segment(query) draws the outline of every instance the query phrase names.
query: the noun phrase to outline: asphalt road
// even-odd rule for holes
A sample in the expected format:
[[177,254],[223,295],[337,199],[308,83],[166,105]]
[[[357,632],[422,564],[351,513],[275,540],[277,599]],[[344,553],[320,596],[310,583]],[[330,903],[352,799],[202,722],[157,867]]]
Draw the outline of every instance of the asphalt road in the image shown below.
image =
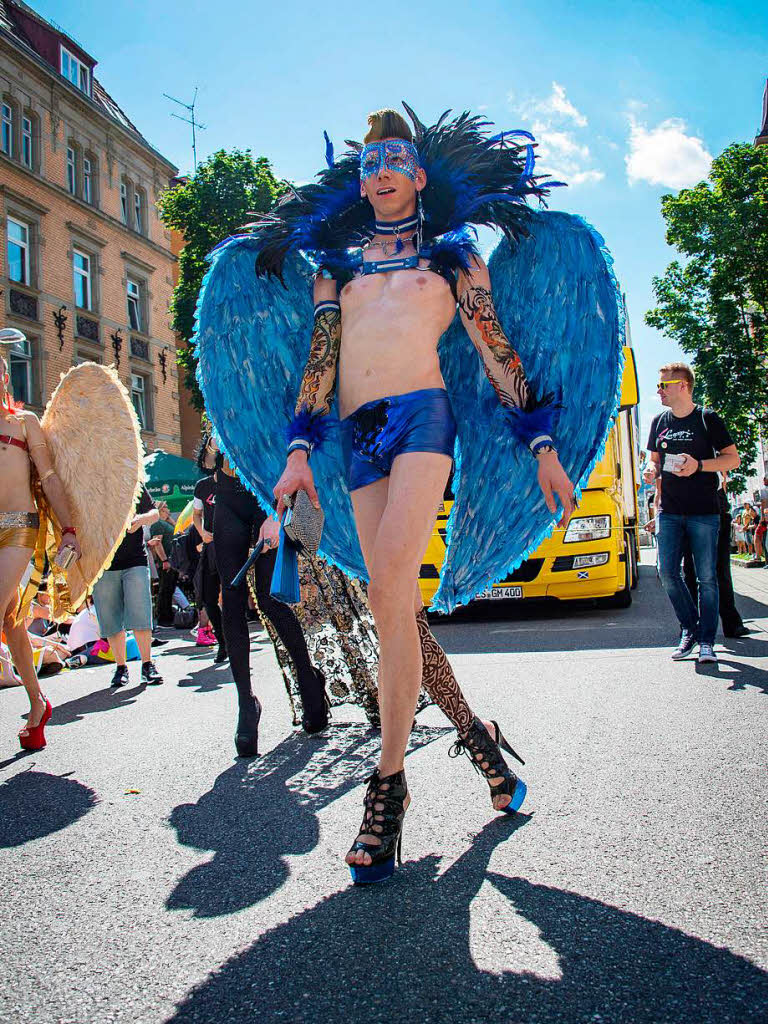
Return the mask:
[[252,667],[265,706],[259,759],[240,762],[233,758],[234,692],[228,671],[180,636],[163,648],[164,687],[109,692],[109,668],[83,670],[50,680],[47,689],[56,707],[45,752],[16,757],[14,737],[25,702],[19,690],[0,691],[0,1021],[71,1024],[182,1022],[510,1022],[742,1024],[768,1020],[768,968],[765,792],[768,625],[768,570],[736,570],[743,612],[756,632],[722,646],[719,667],[669,661],[675,630],[652,568],[645,566],[632,608],[612,612],[583,608],[494,609],[495,616],[435,627],[472,702],[483,715],[496,718],[525,760],[529,799],[515,821],[492,814],[487,788],[465,759],[448,759],[451,734],[435,708],[421,715],[406,766],[414,801],[405,819],[404,864],[391,882],[366,890],[352,888],[342,859],[360,820],[363,781],[375,758],[377,743],[355,708],[338,708],[326,736],[311,739],[293,731],[271,647],[254,635]]

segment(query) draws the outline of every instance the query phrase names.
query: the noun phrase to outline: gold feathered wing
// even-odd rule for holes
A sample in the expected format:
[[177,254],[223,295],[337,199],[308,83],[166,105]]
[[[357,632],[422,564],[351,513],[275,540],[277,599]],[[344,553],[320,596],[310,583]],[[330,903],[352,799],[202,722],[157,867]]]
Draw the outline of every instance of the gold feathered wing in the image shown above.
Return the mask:
[[[89,590],[108,566],[129,525],[144,478],[142,445],[138,420],[129,395],[114,369],[91,362],[86,362],[70,369],[62,378],[43,414],[41,425],[50,449],[56,471],[66,492],[83,556],[63,574],[56,570],[56,584],[52,589],[54,618],[63,617],[81,604]],[[55,551],[60,539],[60,524],[50,515]]]

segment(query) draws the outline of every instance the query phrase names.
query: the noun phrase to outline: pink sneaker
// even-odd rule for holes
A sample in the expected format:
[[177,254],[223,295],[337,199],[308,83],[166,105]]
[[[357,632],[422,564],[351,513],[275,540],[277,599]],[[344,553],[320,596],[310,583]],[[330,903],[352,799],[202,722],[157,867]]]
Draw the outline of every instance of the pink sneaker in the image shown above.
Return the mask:
[[216,639],[208,628],[199,627],[197,631],[196,642],[196,646],[207,647],[216,645]]

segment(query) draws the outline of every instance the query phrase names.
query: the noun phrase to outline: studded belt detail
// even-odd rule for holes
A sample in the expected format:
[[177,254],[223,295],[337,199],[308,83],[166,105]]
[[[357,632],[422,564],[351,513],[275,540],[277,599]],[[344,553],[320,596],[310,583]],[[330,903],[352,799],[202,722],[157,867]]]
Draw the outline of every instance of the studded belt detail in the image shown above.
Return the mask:
[[40,522],[39,513],[21,512],[0,512],[0,529],[16,528],[20,529],[27,528],[39,528]]

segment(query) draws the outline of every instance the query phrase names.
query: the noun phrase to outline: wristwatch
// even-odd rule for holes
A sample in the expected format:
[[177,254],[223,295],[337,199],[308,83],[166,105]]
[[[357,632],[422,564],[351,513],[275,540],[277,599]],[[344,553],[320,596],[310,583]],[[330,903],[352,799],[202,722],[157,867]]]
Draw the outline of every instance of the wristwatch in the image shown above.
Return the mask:
[[701,459],[697,459],[697,468],[695,472],[698,473],[703,471],[703,462]]

